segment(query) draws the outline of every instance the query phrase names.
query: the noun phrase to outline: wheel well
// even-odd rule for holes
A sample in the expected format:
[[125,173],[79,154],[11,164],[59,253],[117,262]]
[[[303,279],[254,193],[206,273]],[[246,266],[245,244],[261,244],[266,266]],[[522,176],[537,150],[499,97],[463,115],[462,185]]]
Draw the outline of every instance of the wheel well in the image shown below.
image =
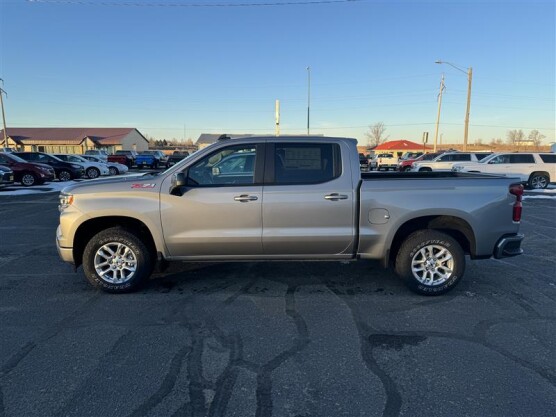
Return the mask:
[[546,176],[550,181],[550,176],[548,172],[542,171],[536,171],[532,173],[531,174],[529,177],[530,180],[534,175],[538,175],[538,174]]
[[392,242],[389,254],[389,262],[393,263],[401,245],[406,238],[412,233],[418,230],[427,229],[432,229],[444,232],[454,238],[460,245],[465,253],[473,256],[476,249],[475,237],[472,229],[466,221],[460,218],[452,216],[424,216],[410,220],[402,225],[398,230],[395,235]]
[[111,216],[107,217],[102,217],[89,220],[80,225],[75,234],[73,248],[73,255],[76,267],[81,265],[83,254],[85,247],[92,237],[103,230],[113,227],[121,227],[131,232],[140,238],[151,252],[154,258],[156,255],[156,247],[151,233],[146,225],[139,220],[133,218],[120,216]]

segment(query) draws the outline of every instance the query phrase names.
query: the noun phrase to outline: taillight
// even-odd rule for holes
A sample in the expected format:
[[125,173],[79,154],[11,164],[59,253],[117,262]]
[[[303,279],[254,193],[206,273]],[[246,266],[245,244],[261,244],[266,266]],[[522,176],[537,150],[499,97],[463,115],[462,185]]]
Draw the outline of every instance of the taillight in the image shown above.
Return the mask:
[[518,223],[521,219],[522,213],[522,200],[524,189],[523,184],[512,184],[509,189],[509,193],[516,196],[516,200],[513,207],[513,221]]

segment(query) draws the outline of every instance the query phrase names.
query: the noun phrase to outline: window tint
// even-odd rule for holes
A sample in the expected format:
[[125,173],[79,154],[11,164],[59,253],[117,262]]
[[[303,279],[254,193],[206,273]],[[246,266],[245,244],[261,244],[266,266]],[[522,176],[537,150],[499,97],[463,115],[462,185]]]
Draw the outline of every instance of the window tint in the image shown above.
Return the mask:
[[298,144],[290,143],[276,143],[275,148],[274,160],[275,168],[275,184],[294,184],[327,182],[337,177],[341,174],[341,167],[340,148],[338,144],[318,144],[302,143]]
[[189,186],[241,185],[249,185],[254,183],[256,149],[255,145],[241,145],[222,149],[204,158],[189,169],[188,182]]
[[454,154],[452,160],[455,161],[470,161],[471,159],[471,155],[469,154]]
[[480,161],[484,159],[485,158],[491,154],[488,153],[478,153],[480,154],[475,154],[478,161]]
[[437,161],[437,162],[441,162],[452,161],[453,159],[453,155],[442,155]]
[[534,158],[532,154],[511,154],[510,157],[510,163],[533,163],[535,162]]
[[556,154],[539,154],[540,157],[544,163],[556,163]]

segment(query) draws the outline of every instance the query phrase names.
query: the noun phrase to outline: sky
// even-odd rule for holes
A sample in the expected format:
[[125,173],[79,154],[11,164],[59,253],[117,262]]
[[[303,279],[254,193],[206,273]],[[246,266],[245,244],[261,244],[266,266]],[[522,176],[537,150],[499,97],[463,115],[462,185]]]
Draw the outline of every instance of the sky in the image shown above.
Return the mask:
[[[202,133],[239,133],[274,134],[276,98],[280,100],[282,134],[303,134],[307,133],[308,69],[310,65],[310,134],[354,137],[365,145],[368,126],[383,121],[389,139],[421,140],[424,131],[434,136],[440,79],[444,73],[445,83],[439,132],[443,143],[462,143],[467,93],[467,67],[473,68],[469,143],[505,137],[510,129],[539,130],[547,143],[556,141],[556,6],[554,1],[443,1],[311,0],[112,0],[52,1],[0,0],[0,77],[8,94],[4,101],[8,127],[136,127],[143,133],[158,139],[196,139]],[[464,70],[434,63],[438,60],[449,62]]]

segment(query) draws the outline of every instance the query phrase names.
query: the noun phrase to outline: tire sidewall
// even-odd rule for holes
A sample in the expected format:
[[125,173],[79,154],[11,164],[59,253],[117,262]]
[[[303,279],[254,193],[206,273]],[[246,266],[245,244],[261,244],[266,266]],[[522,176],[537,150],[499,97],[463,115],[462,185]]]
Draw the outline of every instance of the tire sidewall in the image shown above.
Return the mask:
[[[101,232],[93,237],[86,246],[83,255],[83,268],[86,276],[90,283],[106,292],[117,293],[121,293],[130,292],[140,287],[149,276],[152,270],[152,263],[146,247],[135,235],[122,229],[113,228]],[[137,261],[137,266],[135,274],[131,279],[122,284],[116,284],[108,282],[102,279],[97,273],[94,266],[94,261],[95,255],[99,248],[108,243],[121,243],[129,247],[135,256]]]
[[[59,181],[64,182],[71,180],[71,174],[70,172],[66,170],[61,170],[58,176]],[[62,179],[62,176],[65,172],[67,175],[67,179]]]
[[[450,236],[441,232],[432,231],[417,232],[409,236],[406,241],[402,244],[396,260],[396,271],[410,289],[415,292],[424,295],[440,295],[449,291],[458,284],[463,276],[465,269],[465,255],[459,244]],[[430,245],[434,245],[446,248],[452,255],[454,262],[453,272],[449,279],[441,284],[433,286],[427,286],[418,281],[413,274],[411,266],[413,258],[417,252],[424,247]]]
[[[37,184],[37,179],[34,174],[26,172],[26,173],[23,174],[21,178],[21,183],[22,185],[27,187],[32,186]],[[26,177],[31,177],[33,178],[33,182],[29,184],[27,184],[24,182],[24,178]]]
[[[100,175],[100,171],[96,168],[92,167],[87,170],[87,176],[92,179],[98,178]],[[91,172],[95,174],[96,175],[92,176],[90,174]]]

